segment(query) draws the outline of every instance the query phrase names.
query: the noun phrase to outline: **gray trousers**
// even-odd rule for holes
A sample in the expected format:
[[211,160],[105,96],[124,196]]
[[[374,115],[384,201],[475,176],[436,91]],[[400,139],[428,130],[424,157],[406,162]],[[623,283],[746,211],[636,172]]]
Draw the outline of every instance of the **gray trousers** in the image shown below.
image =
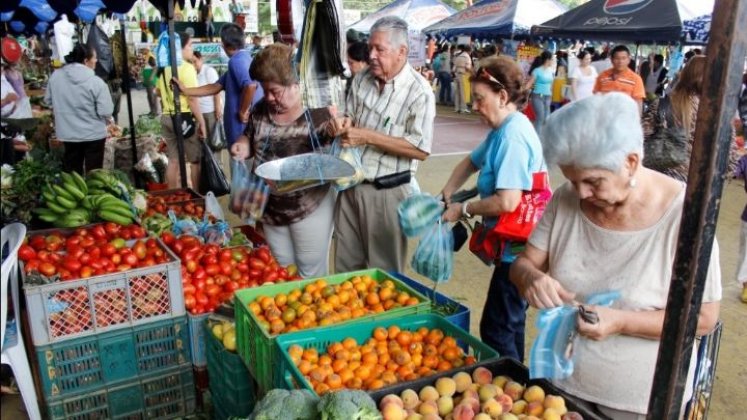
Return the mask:
[[542,127],[546,120],[550,116],[551,95],[544,95],[533,93],[531,95],[531,103],[536,117],[533,123],[536,131],[539,134]]
[[401,230],[397,210],[400,202],[411,194],[411,185],[407,184],[389,189],[377,190],[373,185],[364,183],[339,193],[336,207],[334,240],[335,250],[335,272],[339,273],[370,268],[378,268],[388,271],[394,270],[404,272],[407,249],[407,240]]

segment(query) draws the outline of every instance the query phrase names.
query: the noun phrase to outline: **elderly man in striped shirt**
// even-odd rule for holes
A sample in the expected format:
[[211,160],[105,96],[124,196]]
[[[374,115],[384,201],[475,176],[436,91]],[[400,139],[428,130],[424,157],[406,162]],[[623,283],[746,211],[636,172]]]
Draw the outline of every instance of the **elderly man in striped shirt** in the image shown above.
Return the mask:
[[412,193],[411,182],[419,163],[430,155],[435,115],[435,99],[431,86],[408,62],[408,31],[406,22],[396,17],[383,17],[372,26],[369,42],[371,63],[368,69],[355,76],[347,99],[345,116],[335,120],[332,126],[335,135],[340,135],[343,147],[360,147],[365,178],[364,182],[341,193],[338,198],[335,223],[335,272],[344,272],[372,267],[403,272],[406,253],[406,239],[400,228],[397,212],[398,204]]

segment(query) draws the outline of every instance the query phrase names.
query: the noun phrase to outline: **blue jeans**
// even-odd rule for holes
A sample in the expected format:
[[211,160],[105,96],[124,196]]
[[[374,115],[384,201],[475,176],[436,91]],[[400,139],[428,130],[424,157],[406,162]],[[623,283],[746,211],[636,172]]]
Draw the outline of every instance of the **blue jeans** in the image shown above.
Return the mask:
[[501,357],[511,357],[523,363],[524,357],[525,327],[527,303],[520,295],[518,289],[509,279],[509,273],[510,263],[501,263],[494,269],[480,324],[480,333],[482,341],[498,352]]
[[440,87],[439,94],[439,103],[443,104],[447,104],[451,102],[452,92],[451,86],[452,82],[452,78],[450,72],[439,72],[437,76],[439,83]]
[[538,134],[539,134],[542,126],[550,114],[551,95],[543,95],[535,93],[531,93],[531,103],[536,117],[533,123],[534,127]]

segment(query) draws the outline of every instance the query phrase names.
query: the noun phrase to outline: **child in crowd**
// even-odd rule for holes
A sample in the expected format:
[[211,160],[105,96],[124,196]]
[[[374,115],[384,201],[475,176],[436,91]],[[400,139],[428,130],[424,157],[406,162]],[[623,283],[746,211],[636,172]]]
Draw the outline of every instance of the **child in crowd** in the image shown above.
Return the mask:
[[567,70],[566,65],[558,64],[555,78],[554,78],[552,86],[552,91],[551,112],[559,108],[567,102],[567,97],[566,93],[567,85]]

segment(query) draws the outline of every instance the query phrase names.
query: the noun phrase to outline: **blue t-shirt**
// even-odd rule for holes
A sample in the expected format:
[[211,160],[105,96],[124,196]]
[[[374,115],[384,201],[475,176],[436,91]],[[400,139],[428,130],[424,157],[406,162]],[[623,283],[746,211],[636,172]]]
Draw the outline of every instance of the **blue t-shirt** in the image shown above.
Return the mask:
[[534,93],[548,96],[552,94],[552,86],[554,79],[554,75],[552,69],[541,66],[534,69],[531,75],[535,78],[534,87],[532,91]]
[[[224,125],[227,141],[229,148],[244,131],[247,125],[239,120],[238,114],[241,103],[242,92],[245,87],[254,82],[249,75],[249,70],[252,60],[250,53],[246,50],[241,50],[235,54],[229,59],[228,66],[228,71],[222,75],[218,81],[222,86],[225,92],[224,121]],[[263,92],[261,86],[257,82],[257,88],[253,98],[252,107],[263,98]]]
[[[515,112],[508,116],[501,126],[491,131],[486,139],[471,153],[470,158],[473,164],[480,170],[477,180],[477,188],[482,199],[489,197],[499,190],[519,190],[526,191],[532,189],[533,177],[534,173],[546,170],[540,140],[530,120],[521,112]],[[512,243],[508,243],[502,258],[502,262],[513,262],[520,248]],[[494,226],[497,221],[497,217],[483,217],[483,222],[489,227]]]

